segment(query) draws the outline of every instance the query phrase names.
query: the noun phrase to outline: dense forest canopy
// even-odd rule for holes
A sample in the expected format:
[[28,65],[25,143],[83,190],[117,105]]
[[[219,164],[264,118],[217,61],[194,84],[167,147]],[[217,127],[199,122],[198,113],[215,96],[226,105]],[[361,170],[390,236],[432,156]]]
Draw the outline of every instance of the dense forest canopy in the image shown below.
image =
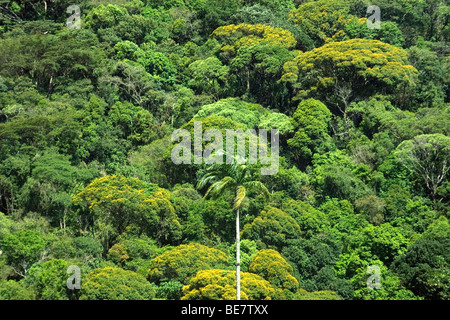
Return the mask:
[[[197,299],[234,299],[236,295],[236,251],[240,250],[241,299],[334,300],[410,300],[450,300],[450,234],[449,213],[450,187],[450,4],[443,0],[81,0],[0,0],[0,300]],[[274,129],[279,131],[279,165],[273,175],[261,174],[261,164],[249,165],[195,163],[177,165],[170,156],[177,142],[170,138],[178,128],[195,138],[195,123],[202,121],[202,130],[224,135],[229,128],[250,132]],[[380,28],[368,28],[369,4],[380,7]],[[67,270],[80,270],[81,288],[69,288]],[[374,289],[368,285],[375,265],[381,285]],[[240,244],[236,245],[235,219],[240,215]]]

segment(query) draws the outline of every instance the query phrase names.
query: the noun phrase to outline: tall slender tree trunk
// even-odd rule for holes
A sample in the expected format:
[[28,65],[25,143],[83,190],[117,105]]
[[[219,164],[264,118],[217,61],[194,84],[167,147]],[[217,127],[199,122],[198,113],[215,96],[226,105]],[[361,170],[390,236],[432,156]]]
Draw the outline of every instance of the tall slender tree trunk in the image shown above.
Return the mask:
[[251,70],[247,69],[247,92],[245,93],[249,94],[250,90],[250,71]]
[[240,300],[240,231],[239,222],[240,218],[239,213],[239,209],[237,209],[236,220],[236,289],[237,287],[236,298],[238,300]]

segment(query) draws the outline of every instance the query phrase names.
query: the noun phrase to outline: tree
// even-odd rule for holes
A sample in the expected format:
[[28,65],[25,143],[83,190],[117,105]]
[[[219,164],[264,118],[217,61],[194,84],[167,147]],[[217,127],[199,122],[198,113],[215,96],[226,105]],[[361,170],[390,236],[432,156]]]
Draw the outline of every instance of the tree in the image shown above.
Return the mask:
[[137,60],[139,56],[140,50],[139,46],[133,42],[126,40],[128,41],[122,41],[117,43],[114,47],[117,59],[122,60],[126,59],[135,61]]
[[40,232],[29,230],[20,230],[16,232],[8,234],[1,240],[1,247],[7,263],[12,266],[16,274],[22,277],[25,277],[33,264],[42,260],[45,258],[46,252],[46,240]]
[[320,101],[313,99],[308,99],[303,101],[298,105],[297,109],[292,117],[292,121],[295,132],[294,137],[288,140],[288,144],[291,148],[295,158],[303,165],[308,163],[311,159],[313,154],[319,151],[324,144],[329,143],[330,137],[328,134],[331,118],[331,113],[327,107]]
[[0,300],[35,300],[35,296],[33,291],[28,289],[24,287],[22,283],[12,280],[0,280]]
[[142,180],[157,184],[164,187],[168,187],[168,177],[164,174],[163,157],[170,144],[170,137],[166,137],[166,138],[154,140],[151,143],[141,147],[136,151],[130,152],[129,159],[130,165],[140,172],[135,175]]
[[211,35],[225,45],[222,48],[222,56],[225,63],[229,64],[230,72],[234,77],[235,96],[240,95],[247,96],[251,94],[258,102],[266,106],[270,106],[274,107],[283,106],[286,102],[284,99],[286,91],[283,84],[276,81],[281,75],[283,63],[295,57],[289,49],[294,46],[296,42],[294,36],[290,31],[261,24],[254,25],[244,24],[238,25],[230,25],[217,28]]
[[313,165],[311,182],[317,189],[318,194],[326,195],[332,198],[346,199],[347,200],[354,201],[373,192],[368,187],[361,178],[365,175],[360,176],[358,171],[360,170],[364,172],[370,171],[367,166],[363,165],[356,166],[349,157],[339,150],[326,153],[322,155],[316,153],[313,157]]
[[295,40],[291,32],[288,31],[281,28],[276,28],[265,25],[257,25],[241,24],[239,25],[228,25],[217,28],[211,35],[225,42],[228,46],[222,49],[234,51],[235,53],[241,46],[252,45],[265,41],[274,44],[278,44],[288,48],[295,46]]
[[282,134],[286,134],[292,131],[293,127],[289,118],[285,114],[277,112],[271,112],[262,106],[258,104],[247,102],[237,98],[226,98],[211,104],[203,105],[192,119],[208,117],[224,117],[232,120],[248,128],[256,128],[269,130],[275,128]]
[[315,208],[309,204],[299,200],[295,201],[294,200],[290,200],[282,203],[281,209],[283,210],[295,219],[301,229],[302,237],[306,238],[310,238],[317,234],[321,232],[327,232],[331,226],[328,215]]
[[242,208],[243,204],[248,192],[254,191],[263,194],[267,199],[269,196],[269,192],[265,186],[259,181],[252,179],[250,168],[246,165],[240,165],[236,159],[232,165],[212,165],[204,176],[198,181],[197,188],[201,189],[208,184],[212,183],[205,193],[205,199],[210,195],[216,198],[228,190],[236,194],[233,201],[233,208],[236,212],[236,284],[237,288],[236,295],[237,300],[240,300],[240,241],[239,212]]
[[[0,61],[1,63],[0,74],[14,77],[26,75],[30,79],[36,84],[36,89],[41,90],[49,96],[59,86],[63,87],[73,80],[89,79],[92,81],[96,79],[94,70],[101,65],[101,60],[106,58],[105,52],[101,49],[97,38],[93,32],[86,29],[80,30],[63,30],[57,34],[43,34],[44,32],[23,35],[18,38],[7,38],[3,40],[0,49]],[[7,60],[8,53],[18,56],[11,61]]]
[[[215,269],[199,271],[190,281],[189,284],[183,287],[183,295],[182,300],[230,300],[238,295],[234,285],[236,276],[235,271]],[[276,295],[275,290],[271,284],[268,281],[257,275],[252,273],[242,272],[242,299],[247,300],[269,300]]]
[[80,300],[152,300],[155,295],[155,290],[145,278],[145,277],[133,272],[114,267],[97,268],[86,275],[86,277],[82,283]]
[[[255,254],[258,253],[257,245],[255,241],[246,239],[240,240],[240,251],[241,249],[240,256],[241,260],[240,267],[241,265],[241,270],[245,272],[249,272],[249,267]],[[229,265],[236,265],[236,245],[234,242],[231,247],[229,247],[228,253]]]
[[88,236],[78,236],[80,237],[75,237],[71,240],[75,249],[75,254],[72,258],[81,261],[85,265],[94,265],[97,261],[101,261],[102,259],[103,248],[101,242],[98,240]]
[[300,99],[306,97],[313,97],[327,101],[339,107],[336,112],[346,116],[346,109],[352,100],[361,100],[369,97],[376,93],[380,92],[385,95],[397,94],[397,104],[406,105],[407,89],[414,84],[417,73],[417,69],[407,63],[407,51],[377,40],[359,39],[353,39],[344,41],[328,43],[318,48],[297,55],[293,60],[294,64],[288,61],[285,65],[287,71],[280,80],[292,83],[297,89],[297,94],[293,99]]
[[153,140],[157,138],[157,134],[155,133],[154,116],[147,110],[143,109],[139,106],[135,106],[126,100],[125,102],[116,102],[110,109],[108,115],[108,120],[112,127],[120,127],[123,133],[123,138],[127,138],[132,141],[134,145],[142,145],[150,143]]
[[227,77],[229,69],[227,66],[223,66],[221,62],[218,58],[214,57],[210,57],[203,60],[197,60],[190,64],[188,68],[191,73],[192,78],[189,82],[189,86],[193,88],[198,92],[203,92],[211,95],[217,100],[221,95],[226,87],[227,83]]
[[293,275],[293,268],[278,252],[272,249],[263,249],[254,255],[249,267],[249,272],[257,274],[261,276],[277,288],[285,289],[294,292],[297,290],[299,285],[297,279]]
[[174,209],[170,203],[170,192],[155,185],[135,178],[129,178],[119,175],[113,175],[96,179],[80,192],[73,197],[73,203],[83,209],[80,228],[93,230],[97,236],[103,240],[105,251],[109,248],[117,236],[124,232],[127,226],[137,226],[140,232],[144,233],[161,243],[176,243],[181,235],[180,225],[177,219]]
[[[203,235],[213,243],[218,243],[223,240],[227,243],[232,243],[235,238],[235,213],[230,206],[228,199],[224,197],[221,197],[216,199],[202,199],[201,201],[197,201],[190,206],[189,211],[188,221],[197,223],[200,228],[196,231],[197,235],[203,230]],[[201,237],[196,240],[200,242],[205,241],[205,238]],[[200,227],[203,223],[203,228]]]
[[409,60],[414,67],[418,69],[418,79],[417,88],[414,95],[415,101],[418,106],[429,107],[440,106],[443,102],[445,98],[445,62],[440,58],[436,52],[432,51],[426,46],[413,46],[408,49],[408,54]]
[[113,27],[117,25],[122,19],[124,17],[128,15],[127,9],[113,4],[104,5],[102,4],[89,11],[88,15],[86,17],[86,26],[96,31],[100,29],[104,29]]
[[333,1],[323,0],[317,1],[309,1],[301,4],[296,8],[292,9],[289,14],[289,18],[297,27],[301,29],[313,40],[316,47],[319,47],[330,41],[337,41],[342,40],[345,36],[345,27],[350,24],[358,21],[357,17],[351,14],[350,13],[348,2],[344,0]]
[[[244,131],[248,129],[246,126],[222,116],[213,117],[195,118],[184,124],[181,128],[189,131],[190,137],[182,136],[183,142],[189,141],[188,145],[191,146],[191,150],[186,150],[190,153],[183,153],[183,158],[188,159],[186,162],[193,165],[176,165],[172,160],[172,155],[173,151],[176,146],[175,142],[173,141],[163,155],[163,160],[164,172],[169,183],[173,185],[177,183],[196,183],[197,171],[204,168],[204,164],[200,164],[192,163],[194,158],[194,150],[192,150],[191,139],[194,135],[203,136],[207,130],[214,129],[220,130],[222,137],[226,137],[226,130],[232,128],[236,130],[242,129],[242,135],[238,135],[246,140]],[[195,122],[201,122],[202,133],[195,131]],[[218,147],[211,148],[216,151],[212,153],[220,157],[220,143]],[[202,152],[209,143],[207,139],[202,139]],[[181,152],[180,148],[176,149],[177,157]],[[223,148],[224,153],[227,148]]]
[[343,40],[353,39],[356,38],[373,39],[396,46],[400,47],[404,44],[405,40],[401,31],[398,26],[395,22],[387,21],[383,21],[379,29],[377,28],[369,29],[367,26],[367,18],[362,18],[357,20],[354,19],[350,22],[344,26],[344,31],[346,35]]
[[333,291],[327,290],[309,292],[303,289],[299,289],[295,295],[294,298],[296,300],[341,300],[341,297]]
[[21,189],[21,194],[19,199],[21,206],[27,211],[31,211],[38,212],[50,219],[54,225],[59,225],[60,229],[64,229],[73,222],[74,217],[71,210],[71,198],[74,188],[80,183],[77,178],[79,172],[76,167],[71,166],[70,157],[61,154],[54,149],[48,149],[41,154],[37,153],[31,166],[32,170],[31,174]]
[[127,232],[118,237],[118,242],[109,249],[107,257],[108,259],[124,269],[134,271],[146,276],[150,264],[150,260],[157,256],[161,251],[156,242],[156,241],[144,235],[140,235],[135,234],[135,230],[129,228]]
[[114,65],[110,75],[104,73],[99,79],[99,87],[108,100],[116,101],[120,98],[144,107],[148,105],[149,101],[147,96],[149,92],[158,88],[158,86],[155,82],[155,78],[150,75],[141,64],[128,60],[123,60],[118,62]]
[[174,84],[176,76],[177,71],[174,67],[169,59],[164,53],[156,51],[150,50],[144,50],[139,54],[140,56],[137,60],[145,69],[155,80],[160,82],[164,85],[169,86]]
[[189,281],[198,271],[203,270],[225,267],[227,264],[227,255],[222,251],[196,243],[192,244],[183,244],[170,249],[151,260],[150,263],[147,278],[152,282],[159,284],[163,282],[174,281],[178,281],[186,285]]
[[410,245],[405,253],[397,257],[394,262],[392,268],[400,279],[402,284],[417,295],[429,299],[448,299],[450,291],[449,275],[450,257],[449,251],[450,241],[450,226],[448,220],[442,216],[430,225],[425,232]]
[[245,225],[242,231],[242,236],[249,239],[256,241],[259,249],[268,248],[274,249],[281,252],[282,248],[287,245],[293,240],[301,237],[301,231],[299,226],[295,219],[283,211],[274,207],[269,207],[264,210],[250,223]]
[[355,249],[363,260],[371,258],[375,256],[389,267],[396,257],[406,252],[408,243],[408,239],[402,234],[402,230],[393,226],[387,222],[376,226],[369,224],[368,226],[362,229],[358,230],[347,239],[349,244],[348,251]]
[[256,103],[247,102],[237,98],[226,98],[213,103],[203,105],[194,116],[193,119],[208,117],[224,117],[232,120],[248,128],[253,129],[253,128],[269,130],[276,128],[281,135],[287,135],[293,131],[293,126],[289,117],[282,113],[277,112],[273,112]]
[[288,245],[283,248],[281,252],[284,258],[295,268],[293,273],[298,280],[301,288],[308,291],[327,290],[335,291],[343,297],[348,298],[348,284],[338,278],[334,269],[335,265],[338,260],[343,248],[342,243],[339,238],[328,232],[324,232],[313,235],[310,239],[300,238],[291,241]]
[[380,270],[380,279],[381,287],[378,289],[373,289],[367,286],[367,282],[370,275],[367,271],[369,269],[366,266],[357,270],[357,274],[351,279],[352,283],[355,288],[354,299],[359,300],[421,300],[422,298],[418,297],[411,291],[402,286],[400,279],[390,270],[385,265],[381,265]]
[[31,268],[24,280],[25,286],[35,292],[37,300],[71,300],[77,298],[77,290],[68,290],[66,282],[70,275],[67,272],[68,268],[71,264],[65,260],[59,259],[53,259],[36,265]]
[[356,210],[368,216],[368,219],[372,224],[377,225],[381,224],[384,220],[384,212],[386,204],[383,200],[374,195],[369,195],[355,201],[355,206]]
[[397,148],[395,152],[397,158],[408,170],[421,179],[429,193],[433,201],[438,201],[436,192],[439,186],[446,181],[447,173],[449,172],[450,166],[447,162],[450,157],[450,137],[440,134],[432,134],[428,135],[419,135],[410,140],[402,142]]

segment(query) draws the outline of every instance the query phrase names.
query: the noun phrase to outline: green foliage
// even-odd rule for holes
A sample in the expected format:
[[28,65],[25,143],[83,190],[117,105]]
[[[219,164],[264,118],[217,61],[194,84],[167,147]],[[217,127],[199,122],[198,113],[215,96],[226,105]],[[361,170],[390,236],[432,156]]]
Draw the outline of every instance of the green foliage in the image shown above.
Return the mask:
[[381,24],[379,29],[376,28],[372,29],[367,28],[367,19],[363,18],[358,20],[352,19],[349,23],[344,26],[344,31],[346,35],[344,38],[346,40],[350,38],[359,38],[379,40],[385,43],[400,47],[403,45],[405,40],[401,31],[398,26],[395,22],[385,21]]
[[217,99],[222,93],[227,81],[226,77],[228,73],[229,68],[227,66],[223,66],[221,62],[218,58],[214,57],[210,57],[204,60],[197,60],[190,64],[188,68],[193,78],[189,81],[189,85],[200,93],[204,92],[204,93],[212,95]]
[[308,291],[327,290],[335,291],[341,296],[347,298],[352,295],[348,293],[348,284],[338,278],[338,274],[334,270],[334,266],[337,262],[342,251],[342,243],[335,236],[324,234],[320,234],[308,239],[300,239],[293,241],[290,245],[285,247],[281,252],[283,256],[295,267],[294,273],[299,282],[299,287]]
[[160,253],[161,250],[157,247],[156,241],[143,235],[142,234],[139,238],[132,234],[123,233],[118,239],[118,242],[111,247],[108,251],[107,258],[116,264],[127,270],[131,270],[137,272],[146,276],[149,264],[149,260],[153,258]]
[[123,8],[119,6],[111,4],[105,5],[102,4],[95,8],[90,11],[86,18],[86,25],[95,31],[97,31],[100,29],[104,29],[113,27],[119,23],[124,16],[128,15],[128,12]]
[[386,265],[390,265],[396,256],[398,256],[405,252],[409,241],[404,237],[399,229],[394,227],[388,223],[385,223],[378,226],[369,225],[363,229],[357,234],[351,237],[350,244],[352,246],[358,247],[357,251],[360,251],[359,255],[363,258],[369,258],[374,255]]
[[368,219],[372,224],[377,225],[381,224],[384,220],[384,212],[385,204],[383,200],[379,198],[374,195],[369,195],[358,199],[355,202],[355,207],[357,211],[368,216]]
[[[396,156],[403,165],[421,180],[433,199],[436,197],[437,188],[442,184],[449,170],[447,163],[447,161],[450,155],[450,138],[442,134],[431,134],[429,135],[421,135],[414,137],[414,139],[402,142],[396,149]],[[425,163],[429,163],[430,165],[425,165]]]
[[303,238],[310,238],[315,235],[321,232],[328,231],[331,225],[328,216],[322,212],[314,208],[313,206],[302,201],[295,201],[291,200],[282,204],[282,209],[296,220],[301,230]]
[[208,117],[225,117],[245,126],[248,128],[254,128],[270,130],[276,128],[282,135],[292,131],[293,127],[286,115],[276,112],[269,112],[268,110],[257,104],[245,102],[238,99],[228,98],[226,99],[222,99],[212,104],[204,105],[201,108],[194,117],[194,119]]
[[35,298],[34,292],[26,288],[20,283],[16,281],[12,280],[7,281],[3,280],[0,280],[0,300],[34,300]]
[[301,231],[299,225],[291,216],[277,208],[270,207],[266,210],[263,210],[258,217],[255,218],[251,223],[244,225],[242,232],[242,237],[245,238],[256,241],[259,248],[272,248],[280,252],[284,245],[285,246],[289,244],[290,241],[299,238],[301,235]]
[[144,51],[137,61],[144,66],[145,70],[155,79],[160,81],[164,84],[168,84],[169,85],[173,84],[175,80],[176,70],[166,55],[160,52],[148,50],[149,51]]
[[167,282],[162,282],[156,289],[156,298],[162,299],[173,300],[179,300],[182,296],[182,291],[181,291],[184,285],[181,283],[177,281],[169,281]]
[[[249,271],[249,267],[251,263],[253,258],[258,252],[257,245],[255,241],[246,239],[242,239],[240,242],[240,269],[245,272]],[[236,244],[234,243],[229,247],[228,254],[228,265],[232,266],[236,265]]]
[[46,245],[46,241],[44,237],[40,232],[29,230],[20,230],[16,232],[8,234],[1,240],[1,247],[7,263],[11,265],[14,269],[15,273],[23,277],[28,273],[33,264],[39,261],[43,258],[44,252]]
[[354,201],[370,193],[369,189],[358,176],[358,170],[361,166],[357,167],[347,156],[340,151],[325,153],[324,155],[315,154],[313,158],[313,183],[322,194],[326,194],[330,197],[332,197]]
[[330,138],[328,134],[331,117],[331,113],[323,103],[314,99],[308,99],[303,101],[298,105],[297,109],[292,117],[292,121],[295,132],[294,137],[288,141],[288,145],[292,148],[295,158],[302,163],[309,162],[313,154],[320,150],[322,145],[328,142],[329,138]]
[[[0,299],[64,300],[69,299],[234,299],[236,295],[236,238],[240,237],[242,299],[329,300],[449,300],[449,213],[450,59],[448,53],[450,6],[442,0],[117,0],[82,0],[75,3],[81,10],[81,29],[67,28],[69,0],[35,1],[0,1]],[[191,164],[175,165],[170,154],[181,145],[170,137],[177,128],[186,129],[193,138],[195,121],[202,121],[202,133],[217,128],[224,138],[228,129],[247,130],[246,147],[264,147],[253,135],[260,129],[279,129],[279,164],[274,175],[262,175],[263,163],[214,165],[193,162],[192,149],[182,153]],[[74,265],[81,267],[83,290],[66,290],[67,266]],[[381,7],[381,28],[367,28],[369,4]],[[380,266],[381,289],[367,288],[368,266]],[[201,146],[220,151],[207,138]]]
[[[220,27],[215,30],[212,35],[225,45],[222,48],[222,54],[223,58],[230,66],[230,71],[236,82],[232,87],[236,87],[235,95],[238,94],[252,95],[260,104],[266,105],[283,104],[283,97],[270,91],[284,91],[284,87],[274,84],[268,87],[267,84],[278,78],[281,74],[283,64],[294,57],[293,53],[287,50],[295,45],[295,39],[291,31],[260,24],[253,25],[247,24],[231,25]],[[245,91],[239,88],[245,88]],[[268,92],[264,90],[271,90]]]
[[362,300],[423,300],[415,295],[411,291],[404,288],[401,284],[401,280],[383,265],[380,269],[380,281],[381,285],[379,289],[372,289],[367,286],[367,281],[370,274],[366,272],[367,268],[360,268],[357,274],[353,277],[352,281],[356,288],[354,295],[355,299]]
[[68,268],[71,264],[65,260],[59,259],[53,259],[34,266],[29,271],[24,281],[24,285],[35,293],[38,300],[67,300],[76,298],[76,290],[68,290],[66,283],[70,275],[67,272]]
[[449,289],[448,275],[449,269],[449,260],[450,258],[448,248],[450,244],[450,229],[448,220],[444,217],[440,217],[428,227],[426,231],[408,247],[408,250],[402,255],[398,257],[394,263],[393,268],[398,275],[405,287],[409,289],[417,295],[430,299],[448,299]]

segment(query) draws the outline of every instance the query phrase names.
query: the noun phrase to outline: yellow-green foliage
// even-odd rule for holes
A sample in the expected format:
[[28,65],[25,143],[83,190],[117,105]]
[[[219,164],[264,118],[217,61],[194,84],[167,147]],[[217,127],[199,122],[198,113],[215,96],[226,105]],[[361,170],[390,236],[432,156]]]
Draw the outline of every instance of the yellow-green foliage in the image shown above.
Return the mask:
[[237,25],[231,24],[232,25],[223,26],[216,29],[212,34],[212,36],[228,44],[221,49],[226,51],[230,50],[236,52],[241,46],[249,46],[258,44],[263,41],[267,42],[274,45],[280,45],[290,49],[296,44],[296,40],[291,32],[281,28],[277,28],[265,25],[259,24],[254,25],[250,24],[241,24]]
[[[194,117],[194,119],[214,116],[230,119],[249,128],[254,128],[258,126],[260,117],[266,114],[270,114],[270,111],[257,104],[246,102],[236,98],[228,98],[226,99],[222,99],[212,104],[204,105],[197,113]],[[234,128],[232,127],[228,129]]]
[[87,206],[89,210],[93,211],[104,210],[119,204],[125,204],[135,200],[142,202],[157,189],[156,185],[146,183],[136,178],[128,178],[118,175],[109,175],[96,179],[92,182],[84,189],[73,198],[74,204]]
[[262,210],[260,215],[253,220],[252,223],[245,225],[242,232],[242,237],[251,240],[255,240],[260,248],[268,247],[271,248],[280,249],[289,242],[289,240],[301,238],[301,231],[299,225],[293,218],[283,211],[274,207],[270,207],[266,210]]
[[94,229],[101,234],[104,240],[109,240],[113,237],[124,232],[126,227],[132,225],[138,226],[140,230],[159,241],[164,243],[169,240],[176,240],[180,235],[180,226],[175,211],[170,202],[170,195],[169,191],[158,187],[157,185],[148,183],[135,178],[129,178],[119,175],[112,175],[96,179],[73,198],[73,203],[82,207],[90,214],[90,219],[94,219]]
[[408,63],[407,52],[403,49],[376,40],[362,39],[352,39],[339,42],[332,42],[307,52],[300,53],[291,61],[285,63],[282,80],[296,84],[299,80],[298,86],[300,90],[295,98],[298,99],[335,86],[339,82],[349,83],[354,87],[364,85],[364,90],[370,91],[380,85],[392,90],[401,83],[413,85],[418,70]]
[[[182,300],[232,300],[236,299],[236,272],[228,270],[213,269],[200,271],[190,280],[189,284],[183,287],[183,295]],[[271,300],[276,294],[274,287],[260,276],[252,273],[241,272],[241,300]]]
[[303,289],[299,289],[295,295],[294,298],[296,300],[341,300],[341,298],[333,291],[325,290],[321,291],[309,292]]
[[293,271],[292,267],[280,254],[280,253],[272,249],[263,249],[253,256],[252,260],[249,267],[249,272],[257,274],[267,280],[276,287],[293,291],[297,290],[299,284],[296,278],[292,275]]
[[114,267],[107,267],[96,269],[88,274],[86,278],[82,283],[81,294],[80,300],[150,300],[154,298],[155,294],[155,290],[144,277],[134,272]]
[[315,41],[317,45],[321,45],[328,41],[335,40],[340,40],[345,36],[344,27],[351,22],[358,21],[358,18],[348,13],[349,9],[348,1],[336,0],[338,1],[321,0],[319,1],[312,1],[304,3],[297,8],[290,11],[289,19],[295,23]]
[[[198,118],[213,117],[224,117],[232,120],[243,126],[242,127],[264,129],[269,130],[276,127],[280,132],[282,134],[293,129],[288,116],[282,113],[275,112],[271,112],[265,108],[258,104],[246,102],[237,98],[226,98],[211,104],[205,105],[200,109],[194,117],[194,120]],[[235,127],[231,127],[228,129],[232,129]]]
[[194,244],[184,244],[167,251],[151,260],[147,278],[151,281],[156,283],[174,280],[185,283],[200,270],[210,269],[227,266],[227,257],[225,253],[217,249],[210,248],[200,244],[192,243]]

